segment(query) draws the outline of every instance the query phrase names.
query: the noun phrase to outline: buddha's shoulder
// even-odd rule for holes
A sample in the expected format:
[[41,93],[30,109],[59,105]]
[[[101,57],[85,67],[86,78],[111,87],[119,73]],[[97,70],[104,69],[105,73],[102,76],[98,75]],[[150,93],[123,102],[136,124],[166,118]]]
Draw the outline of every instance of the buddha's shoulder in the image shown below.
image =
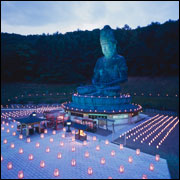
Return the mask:
[[113,59],[120,61],[125,61],[125,58],[122,56],[118,54],[114,56]]

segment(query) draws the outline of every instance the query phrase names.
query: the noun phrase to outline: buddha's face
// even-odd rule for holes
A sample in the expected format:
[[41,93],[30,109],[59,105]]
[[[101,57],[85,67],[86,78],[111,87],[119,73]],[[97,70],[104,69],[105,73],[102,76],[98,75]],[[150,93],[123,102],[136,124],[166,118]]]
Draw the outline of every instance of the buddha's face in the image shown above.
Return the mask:
[[101,41],[101,45],[102,51],[104,55],[106,58],[110,58],[115,54],[116,50],[116,43],[115,43],[111,41]]

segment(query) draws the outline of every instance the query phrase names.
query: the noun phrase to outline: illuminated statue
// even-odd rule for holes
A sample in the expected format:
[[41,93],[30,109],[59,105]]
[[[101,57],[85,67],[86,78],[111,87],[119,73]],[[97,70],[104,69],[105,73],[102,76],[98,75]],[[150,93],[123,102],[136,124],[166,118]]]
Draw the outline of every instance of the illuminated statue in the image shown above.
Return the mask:
[[92,85],[88,86],[82,86],[77,88],[78,93],[79,95],[83,95],[104,96],[119,96],[120,94],[121,89],[120,87],[120,83],[127,81],[127,66],[124,57],[117,54],[116,46],[117,42],[114,37],[113,31],[110,26],[107,25],[101,30],[100,35],[100,40],[102,51],[104,55],[104,56],[98,59],[95,66],[94,70],[94,74],[92,80]]

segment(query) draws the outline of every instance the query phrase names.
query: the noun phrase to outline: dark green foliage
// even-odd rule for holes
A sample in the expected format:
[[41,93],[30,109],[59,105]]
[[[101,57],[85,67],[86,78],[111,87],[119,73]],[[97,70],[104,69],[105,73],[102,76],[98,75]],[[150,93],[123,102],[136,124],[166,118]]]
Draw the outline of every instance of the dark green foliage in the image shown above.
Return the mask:
[[[100,30],[95,28],[93,31],[83,31],[79,30],[74,32],[70,32],[63,35],[57,32],[52,35],[47,34],[23,36],[16,34],[1,33],[1,80],[4,82],[20,82],[18,81],[32,82],[69,83],[84,82],[90,82],[92,77],[95,64],[98,58],[102,56],[99,38]],[[179,20],[177,21],[169,21],[163,24],[153,23],[146,27],[138,28],[133,30],[126,24],[122,29],[118,28],[114,31],[118,43],[117,45],[118,53],[122,55],[126,58],[128,66],[128,76],[177,76],[179,72]]]

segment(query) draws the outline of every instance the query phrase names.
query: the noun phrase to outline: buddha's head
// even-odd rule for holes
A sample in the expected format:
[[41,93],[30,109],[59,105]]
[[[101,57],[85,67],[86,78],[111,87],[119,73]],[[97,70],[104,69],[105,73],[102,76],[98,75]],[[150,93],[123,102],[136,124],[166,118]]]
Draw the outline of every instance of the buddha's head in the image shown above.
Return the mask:
[[109,25],[107,25],[101,30],[100,35],[100,42],[102,50],[103,53],[106,58],[111,58],[116,52],[116,44],[117,42],[114,37],[113,31]]

